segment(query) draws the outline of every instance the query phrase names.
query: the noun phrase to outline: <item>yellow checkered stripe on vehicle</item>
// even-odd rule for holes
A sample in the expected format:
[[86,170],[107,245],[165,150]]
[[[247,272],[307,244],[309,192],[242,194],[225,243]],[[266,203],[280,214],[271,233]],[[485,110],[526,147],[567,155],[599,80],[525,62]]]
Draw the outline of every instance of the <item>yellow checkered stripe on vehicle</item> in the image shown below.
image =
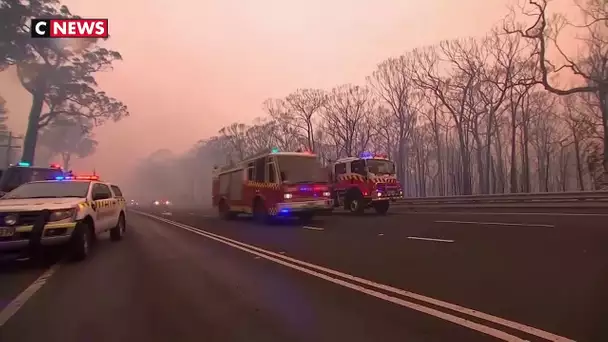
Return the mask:
[[248,186],[254,187],[256,188],[260,188],[277,189],[277,190],[281,188],[280,184],[265,182],[261,182],[249,181],[245,184]]
[[396,178],[374,178],[369,180],[364,176],[356,174],[352,174],[350,175],[340,175],[338,176],[338,180],[342,181],[347,180],[353,180],[363,182],[368,182],[368,181],[375,184],[380,183],[389,183],[393,184],[398,182]]
[[397,179],[395,178],[374,178],[376,179],[372,179],[372,182],[376,184],[377,183],[388,183],[393,184],[397,183]]
[[[94,201],[90,201],[78,204],[82,208],[92,208],[92,205],[94,202],[98,209],[99,208],[107,208],[118,205],[122,205],[127,201],[123,198],[117,198],[113,199],[101,200]],[[116,203],[112,203],[115,201],[116,199]]]
[[352,174],[350,175],[340,175],[338,176],[338,180],[342,181],[345,180],[353,180],[362,181],[366,181],[366,177],[356,174]]
[[268,209],[268,214],[271,216],[276,216],[278,212],[278,210],[274,207],[272,207]]

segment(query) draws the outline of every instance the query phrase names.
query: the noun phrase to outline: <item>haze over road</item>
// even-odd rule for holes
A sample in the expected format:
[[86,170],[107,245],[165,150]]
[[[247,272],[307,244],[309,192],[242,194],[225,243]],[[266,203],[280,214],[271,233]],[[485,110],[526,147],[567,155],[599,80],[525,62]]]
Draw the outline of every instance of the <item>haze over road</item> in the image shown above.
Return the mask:
[[15,309],[13,299],[47,269],[18,268],[4,271],[0,276],[0,298],[4,306],[0,314],[0,340],[5,341],[266,341],[471,341],[512,340],[516,337],[532,341],[561,340],[602,341],[608,336],[605,326],[608,252],[605,247],[608,237],[602,226],[603,218],[586,218],[584,228],[580,226],[580,218],[564,216],[495,216],[452,214],[394,214],[380,218],[374,215],[358,218],[340,214],[321,218],[307,226],[292,224],[269,226],[255,225],[246,219],[225,223],[203,212],[175,212],[169,221],[131,212],[127,239],[118,245],[102,240],[92,258],[80,264],[57,264],[43,286],[7,321],[6,313]]

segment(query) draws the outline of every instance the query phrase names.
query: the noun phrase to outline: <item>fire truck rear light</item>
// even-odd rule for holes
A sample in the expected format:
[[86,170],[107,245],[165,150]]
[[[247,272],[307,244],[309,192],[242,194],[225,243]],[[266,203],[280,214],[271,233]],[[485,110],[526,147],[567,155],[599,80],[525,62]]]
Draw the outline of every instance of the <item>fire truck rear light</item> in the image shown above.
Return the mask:
[[289,199],[293,198],[293,194],[289,193],[285,193],[284,195],[284,199]]

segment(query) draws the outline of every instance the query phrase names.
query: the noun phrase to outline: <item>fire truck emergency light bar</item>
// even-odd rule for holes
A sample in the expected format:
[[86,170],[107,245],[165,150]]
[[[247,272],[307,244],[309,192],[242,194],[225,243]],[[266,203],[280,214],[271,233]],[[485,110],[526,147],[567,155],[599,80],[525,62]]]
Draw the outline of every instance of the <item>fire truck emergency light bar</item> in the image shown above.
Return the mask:
[[387,159],[387,155],[385,154],[376,154],[369,152],[362,152],[359,157],[362,159]]

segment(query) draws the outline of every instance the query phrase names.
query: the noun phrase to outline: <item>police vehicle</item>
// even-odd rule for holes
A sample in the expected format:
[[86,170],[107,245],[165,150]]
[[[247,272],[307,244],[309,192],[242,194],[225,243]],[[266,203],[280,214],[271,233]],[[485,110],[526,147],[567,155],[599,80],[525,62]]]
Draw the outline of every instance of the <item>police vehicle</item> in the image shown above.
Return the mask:
[[0,179],[0,196],[13,190],[23,184],[34,181],[52,180],[59,176],[64,176],[69,175],[69,172],[65,172],[58,164],[51,164],[50,167],[35,167],[25,162],[21,162],[16,165],[12,165],[2,172]]
[[100,181],[98,175],[90,176],[57,176],[55,180],[30,182],[22,185],[10,192],[0,199],[0,253],[4,256],[19,258],[37,256],[42,249],[48,246],[59,245],[67,247],[71,258],[78,261],[84,259],[89,255],[90,249],[99,234],[109,231],[111,240],[118,241],[122,239],[126,230],[126,207],[124,198],[118,186]]

